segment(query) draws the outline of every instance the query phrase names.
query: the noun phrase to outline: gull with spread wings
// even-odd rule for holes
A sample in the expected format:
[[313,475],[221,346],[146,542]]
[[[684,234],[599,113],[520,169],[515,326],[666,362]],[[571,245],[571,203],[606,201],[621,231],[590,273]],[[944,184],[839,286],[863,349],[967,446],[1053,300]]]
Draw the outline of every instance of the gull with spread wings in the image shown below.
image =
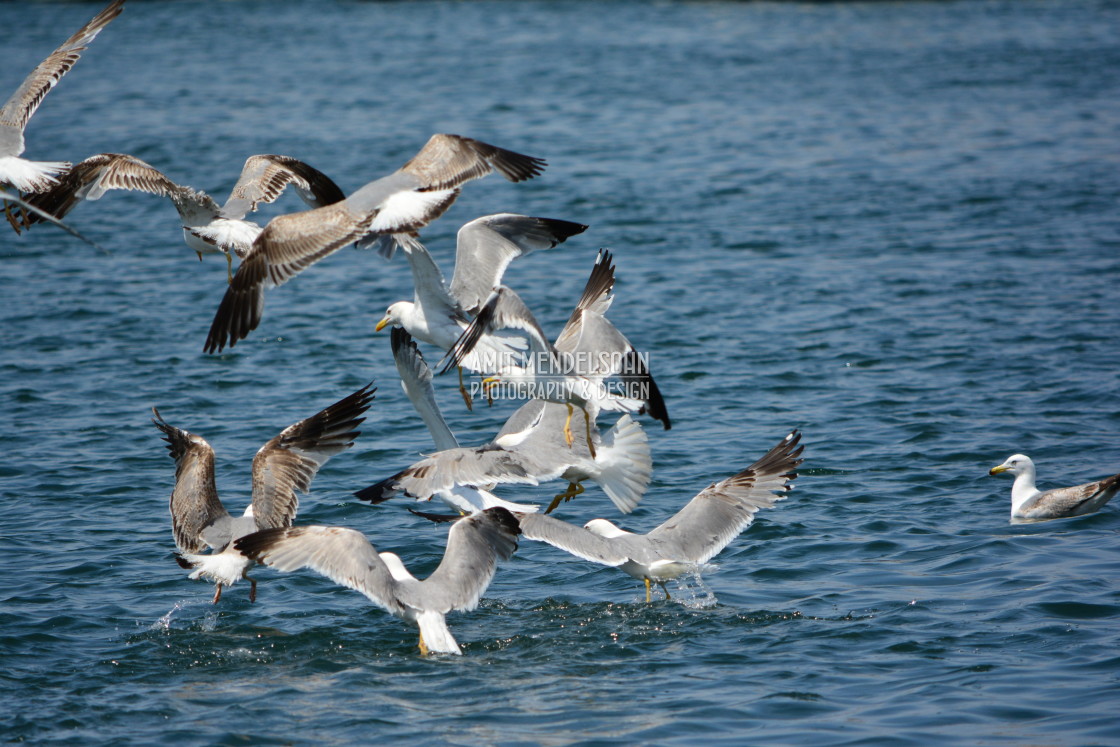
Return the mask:
[[[40,162],[27,160],[20,157],[25,148],[24,131],[29,121],[47,94],[75,64],[87,47],[105,27],[121,13],[125,0],[115,0],[69,38],[34,69],[0,109],[0,188],[10,188],[25,193],[38,193],[57,183],[58,176],[70,167],[70,162]],[[21,226],[6,203],[5,214],[14,229],[19,233]],[[13,22],[8,29],[17,28]]]
[[[213,603],[218,603],[224,585],[231,585],[243,577],[251,582],[250,601],[255,601],[257,581],[245,575],[253,563],[233,547],[234,540],[260,529],[290,527],[298,508],[298,492],[308,493],[313,478],[330,457],[350,447],[360,432],[353,429],[363,421],[375,393],[372,383],[307,419],[288,427],[260,448],[252,463],[252,501],[241,517],[232,516],[222,504],[215,487],[214,450],[202,437],[167,424],[155,409],[153,422],[165,435],[170,455],[176,460],[176,482],[170,500],[173,534],[180,553],[177,559],[181,567],[192,570],[191,579],[205,577],[217,583]],[[208,554],[201,552],[208,547],[213,551]]]
[[282,285],[313,264],[352,243],[361,245],[383,239],[404,243],[451,206],[464,183],[497,171],[513,183],[536,177],[546,165],[543,160],[456,135],[435,134],[419,152],[396,172],[367,184],[348,197],[332,205],[304,212],[278,216],[267,224],[240,265],[215,314],[204,348],[207,353],[219,352],[241,340],[259,325],[263,313],[265,289]]
[[[243,258],[262,229],[257,223],[245,219],[258,205],[274,202],[290,184],[303,201],[312,208],[327,206],[344,199],[345,195],[329,177],[300,160],[282,155],[262,154],[250,156],[245,162],[240,177],[222,206],[205,192],[175,183],[160,171],[143,161],[128,154],[102,153],[90,157],[77,164],[51,188],[35,196],[31,201],[34,206],[58,218],[63,218],[83,200],[98,200],[109,190],[141,191],[169,198],[179,214],[185,242],[202,259],[203,254],[221,253],[226,256],[229,278],[232,283],[232,256]],[[24,223],[30,225],[43,219],[33,214]]]

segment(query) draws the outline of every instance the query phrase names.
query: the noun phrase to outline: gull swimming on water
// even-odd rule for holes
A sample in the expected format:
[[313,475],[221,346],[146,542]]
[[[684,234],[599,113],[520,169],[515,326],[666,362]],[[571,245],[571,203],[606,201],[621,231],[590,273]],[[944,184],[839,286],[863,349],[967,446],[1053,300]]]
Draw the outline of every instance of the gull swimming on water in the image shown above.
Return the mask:
[[419,580],[408,571],[399,557],[389,552],[379,553],[362,532],[342,527],[308,526],[269,529],[238,539],[234,546],[249,558],[283,572],[309,568],[339,584],[360,592],[378,606],[393,615],[418,624],[420,654],[438,653],[461,654],[459,646],[446,624],[445,615],[452,610],[473,610],[494,576],[497,559],[508,559],[517,548],[518,522],[507,510],[496,507],[456,520],[450,529],[443,559],[427,579]]
[[1015,454],[989,471],[990,476],[1008,472],[1015,477],[1012,487],[1011,520],[1044,520],[1088,514],[1096,511],[1105,505],[1120,489],[1120,474],[1077,486],[1040,491],[1035,485],[1036,470],[1033,461],[1025,455]]
[[[54,51],[33,70],[0,109],[0,187],[9,187],[25,193],[37,193],[56,183],[58,175],[71,166],[68,162],[37,162],[19,158],[25,149],[24,132],[28,122],[46,95],[73,66],[87,47],[105,27],[121,13],[125,0],[115,0]],[[6,206],[5,212],[14,229],[19,233],[20,227],[10,211],[10,206]],[[9,30],[17,28],[14,18],[9,17]]]
[[630,512],[638,505],[648,485],[652,468],[648,439],[642,426],[625,414],[608,432],[592,431],[594,454],[582,439],[568,447],[564,442],[561,428],[567,415],[565,406],[539,400],[530,401],[515,411],[492,441],[479,447],[461,448],[439,410],[431,386],[432,374],[407,332],[395,327],[392,332],[393,351],[404,389],[431,431],[438,450],[393,476],[354,494],[362,500],[379,503],[402,493],[422,501],[436,496],[455,509],[467,513],[497,504],[516,512],[536,512],[537,506],[504,502],[488,491],[497,483],[535,484],[563,478],[569,481],[569,490],[557,496],[546,512],[551,511],[561,501],[583,492],[582,480],[595,481],[622,512]]
[[586,560],[617,568],[644,582],[649,603],[651,582],[657,582],[669,597],[665,582],[698,569],[727,546],[733,539],[751,524],[755,513],[785,498],[792,488],[803,447],[799,446],[800,434],[795,430],[764,456],[739,474],[711,485],[702,491],[671,518],[646,534],[636,534],[621,529],[605,519],[595,519],[580,527],[543,514],[518,515],[524,538],[545,542]]
[[[406,329],[413,338],[435,346],[445,352],[450,350],[483,304],[497,288],[507,267],[514,259],[539,250],[551,249],[569,238],[586,230],[586,225],[563,220],[502,213],[480,217],[465,224],[457,232],[455,270],[449,287],[428,250],[417,240],[402,242],[414,279],[414,300],[392,303],[374,329],[380,331],[389,324]],[[519,336],[512,347],[508,337],[489,335],[480,340],[476,350],[464,357],[463,365],[473,371],[484,368],[477,356],[487,353],[495,357],[517,352],[525,347]],[[462,371],[460,367],[460,389],[469,409],[471,400],[462,384]]]
[[[97,201],[109,190],[116,189],[145,192],[169,198],[179,213],[185,242],[201,259],[203,254],[224,253],[232,282],[232,256],[244,257],[262,229],[254,222],[246,220],[245,216],[263,203],[270,203],[279,198],[288,185],[292,185],[305,203],[313,208],[329,205],[344,199],[345,195],[329,177],[302,161],[283,155],[262,154],[250,156],[245,162],[240,176],[225,203],[220,206],[205,192],[177,184],[146,162],[127,154],[102,153],[90,157],[74,166],[56,185],[36,196],[32,201],[36,206],[58,218],[64,217],[83,200]],[[30,218],[26,224],[36,223],[38,219]]]
[[[483,335],[504,329],[516,329],[526,334],[530,353],[526,366],[513,363],[489,372],[497,379],[532,397],[568,405],[568,417],[563,426],[566,441],[571,446],[570,420],[573,406],[583,408],[588,431],[600,410],[647,413],[669,429],[671,424],[663,398],[643,359],[630,342],[605,316],[613,298],[614,268],[610,252],[601,250],[581,297],[555,343],[550,342],[532,313],[516,293],[503,284],[492,294],[447,356],[443,372],[461,364]],[[609,377],[618,377],[621,385],[613,390],[605,383]]]
[[313,264],[353,242],[361,244],[380,237],[397,237],[401,244],[448,209],[458,195],[462,184],[497,171],[510,181],[519,182],[539,175],[546,164],[543,160],[456,135],[435,134],[415,156],[394,173],[367,184],[339,203],[309,211],[279,216],[268,222],[241,264],[217,310],[204,347],[206,353],[220,352],[226,345],[233,346],[259,325],[263,312],[265,290],[283,284]]
[[[362,415],[370,406],[375,390],[369,385],[312,416],[288,427],[261,447],[254,458],[252,468],[252,501],[240,518],[230,515],[219,499],[215,484],[214,451],[203,438],[167,424],[155,409],[153,422],[165,435],[170,455],[176,460],[176,482],[170,501],[173,532],[180,554],[178,561],[182,568],[194,569],[189,578],[205,577],[217,582],[213,602],[218,603],[224,585],[233,585],[240,577],[251,581],[250,602],[255,601],[256,581],[246,575],[252,563],[232,546],[233,540],[261,529],[290,526],[297,512],[299,492],[306,493],[319,469],[330,457],[350,447],[360,432],[352,430],[365,419]],[[208,554],[200,554],[207,546],[213,550]]]

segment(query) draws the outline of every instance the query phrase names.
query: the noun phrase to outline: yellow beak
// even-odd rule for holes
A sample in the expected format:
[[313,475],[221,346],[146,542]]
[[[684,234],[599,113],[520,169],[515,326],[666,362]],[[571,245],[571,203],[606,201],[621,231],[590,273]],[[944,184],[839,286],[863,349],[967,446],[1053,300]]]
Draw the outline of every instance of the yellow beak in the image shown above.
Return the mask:
[[994,467],[990,469],[989,474],[992,476],[1008,471],[1008,467],[1001,465],[1000,466]]
[[379,332],[391,323],[390,317],[386,316],[377,323],[375,327],[375,332]]

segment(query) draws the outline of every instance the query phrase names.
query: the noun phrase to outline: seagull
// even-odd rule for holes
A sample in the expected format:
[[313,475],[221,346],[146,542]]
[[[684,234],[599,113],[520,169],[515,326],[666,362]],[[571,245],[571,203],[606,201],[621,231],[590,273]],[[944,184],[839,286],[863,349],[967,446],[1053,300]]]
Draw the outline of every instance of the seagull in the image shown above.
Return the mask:
[[415,156],[394,173],[370,182],[339,203],[309,211],[278,216],[266,225],[241,264],[217,310],[204,347],[206,353],[220,352],[226,345],[233,346],[259,325],[263,311],[265,289],[282,285],[308,267],[351,243],[362,245],[382,237],[402,243],[445,212],[456,199],[462,184],[497,171],[510,181],[519,182],[539,175],[547,163],[541,159],[517,153],[458,135],[435,134]]
[[1035,486],[1036,469],[1032,460],[1025,455],[1016,454],[1007,458],[1004,463],[991,469],[989,475],[1009,473],[1016,477],[1012,486],[1011,509],[1011,520],[1044,520],[1082,515],[1092,513],[1104,506],[1120,489],[1120,474],[1077,486],[1041,491]]
[[[329,205],[344,199],[345,195],[329,177],[300,160],[282,155],[262,154],[250,156],[245,162],[240,176],[225,203],[220,206],[205,192],[177,184],[151,165],[131,155],[114,153],[102,153],[90,157],[74,166],[56,185],[36,196],[32,201],[35,206],[59,218],[64,217],[83,200],[99,200],[108,190],[117,189],[145,192],[169,198],[179,213],[185,242],[202,259],[203,254],[221,253],[226,256],[229,276],[232,283],[232,256],[243,258],[262,229],[259,225],[244,218],[261,204],[276,201],[290,183],[303,201],[313,208]],[[26,221],[27,226],[37,222],[38,218],[32,217]]]
[[[465,224],[457,232],[455,271],[449,287],[428,250],[417,239],[400,243],[410,263],[415,289],[413,301],[401,301],[391,304],[374,329],[378,331],[391,324],[406,329],[414,338],[437,347],[445,352],[450,350],[483,304],[498,286],[507,267],[514,259],[539,250],[550,249],[587,229],[586,225],[563,220],[502,213],[480,217]],[[464,358],[463,365],[473,370],[482,370],[483,364],[477,359],[483,354],[498,356],[514,353],[525,348],[519,337],[512,346],[508,337],[489,335],[481,339],[478,348]],[[459,368],[460,390],[469,409],[472,401],[462,382],[462,368]]]
[[[37,193],[56,183],[58,176],[71,166],[68,162],[34,162],[19,157],[25,150],[24,133],[27,124],[46,95],[73,66],[87,47],[105,27],[121,13],[125,0],[115,0],[67,40],[36,67],[0,110],[0,187],[13,189],[26,193]],[[11,214],[10,205],[6,205],[5,214],[18,234],[21,227]]]
[[536,506],[506,502],[489,492],[496,483],[535,484],[563,478],[571,483],[568,491],[557,496],[547,510],[551,511],[561,502],[583,492],[582,481],[589,479],[599,484],[619,509],[627,513],[637,506],[649,483],[652,467],[648,439],[640,424],[624,415],[607,433],[592,432],[597,453],[593,456],[583,442],[570,448],[563,443],[560,428],[566,415],[566,407],[538,400],[530,401],[514,412],[491,442],[475,448],[461,448],[436,405],[431,385],[432,373],[407,331],[394,327],[391,337],[394,356],[406,394],[428,427],[439,450],[384,481],[354,493],[360,499],[377,504],[403,493],[420,501],[438,497],[455,510],[469,513],[496,505],[518,512],[536,512]]
[[[177,560],[183,569],[193,569],[190,579],[205,577],[217,582],[213,603],[220,601],[223,585],[233,585],[240,577],[251,581],[250,602],[256,599],[256,581],[246,575],[252,563],[231,545],[233,540],[261,529],[290,526],[297,512],[299,492],[307,493],[318,470],[330,457],[350,447],[360,432],[352,430],[365,419],[362,415],[369,407],[375,391],[370,384],[309,418],[288,427],[261,447],[254,458],[252,470],[252,501],[240,518],[230,515],[219,499],[215,484],[214,451],[203,438],[167,424],[155,408],[153,422],[165,435],[170,455],[176,460],[176,482],[170,501],[173,532],[180,554]],[[207,545],[213,551],[208,554],[200,554]]]
[[636,534],[621,529],[606,519],[594,519],[581,528],[553,517],[538,513],[518,515],[524,538],[545,542],[586,560],[617,568],[645,583],[647,604],[650,600],[651,581],[658,583],[669,598],[665,582],[699,569],[752,523],[755,512],[773,505],[787,496],[797,475],[793,470],[802,462],[799,432],[795,430],[759,460],[738,474],[707,487],[667,521],[646,534]]
[[433,653],[462,654],[459,646],[446,624],[445,615],[451,610],[474,610],[495,574],[497,559],[508,559],[517,548],[518,522],[507,510],[496,507],[456,520],[449,531],[447,545],[442,561],[427,579],[419,580],[406,569],[399,556],[389,552],[379,553],[362,532],[342,527],[306,526],[267,529],[236,540],[235,548],[249,558],[283,572],[309,568],[339,584],[360,592],[390,614],[415,623],[419,628],[419,649],[423,656]]
[[[532,397],[567,405],[569,414],[563,428],[568,446],[572,443],[570,421],[573,405],[583,409],[588,432],[600,410],[647,413],[670,430],[671,423],[663,398],[642,356],[605,316],[613,298],[614,269],[611,253],[601,250],[581,298],[555,343],[551,343],[529,309],[515,292],[503,284],[492,294],[445,358],[446,363],[441,372],[462,364],[483,336],[504,329],[515,329],[527,335],[530,353],[527,365],[509,364],[492,372],[491,380],[499,380]],[[619,377],[619,387],[609,387],[606,380],[613,376]],[[589,448],[594,449],[588,436]]]

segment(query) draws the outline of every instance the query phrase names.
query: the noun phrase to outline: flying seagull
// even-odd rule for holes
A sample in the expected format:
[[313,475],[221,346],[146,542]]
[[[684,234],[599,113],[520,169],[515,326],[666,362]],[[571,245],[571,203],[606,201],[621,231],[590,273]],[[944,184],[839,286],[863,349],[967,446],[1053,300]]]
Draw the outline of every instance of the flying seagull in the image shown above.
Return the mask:
[[488,492],[496,483],[535,484],[563,478],[569,481],[569,491],[558,495],[546,511],[551,511],[561,502],[583,492],[582,482],[588,479],[598,483],[621,511],[630,513],[641,499],[649,483],[652,468],[648,439],[640,424],[625,415],[604,434],[593,428],[594,455],[582,439],[571,446],[564,444],[561,427],[567,415],[565,406],[533,399],[515,411],[492,441],[479,447],[461,447],[438,409],[431,386],[431,372],[409,334],[396,327],[392,332],[393,352],[406,394],[431,431],[438,450],[386,480],[354,493],[359,499],[379,503],[401,494],[423,501],[437,497],[456,510],[468,513],[495,505],[522,512],[536,511],[535,506],[505,502]]
[[449,531],[447,545],[442,561],[427,579],[419,580],[406,569],[399,556],[389,552],[379,553],[362,532],[342,527],[306,526],[267,529],[235,540],[234,547],[249,558],[283,572],[309,568],[339,584],[360,592],[378,606],[395,616],[417,624],[419,628],[419,648],[422,655],[433,653],[462,654],[459,646],[446,624],[445,615],[452,610],[471,610],[476,608],[495,572],[497,559],[508,559],[517,548],[518,522],[507,510],[496,507],[456,520]]
[[279,216],[269,221],[240,265],[216,313],[203,350],[208,353],[218,352],[242,339],[259,325],[263,312],[265,290],[283,284],[308,267],[351,243],[360,243],[380,237],[398,237],[402,243],[439,216],[454,202],[463,183],[485,176],[495,170],[514,183],[540,175],[546,162],[458,135],[437,134],[410,160],[394,173],[369,183],[342,201],[315,210]]
[[[526,334],[529,351],[527,365],[512,364],[491,372],[493,379],[533,397],[567,405],[569,414],[563,428],[568,445],[572,443],[570,420],[573,405],[583,409],[588,432],[600,410],[647,413],[669,429],[671,422],[662,396],[643,358],[628,340],[605,316],[613,298],[614,269],[611,253],[601,250],[580,299],[555,343],[550,342],[532,313],[516,293],[503,284],[491,295],[447,356],[443,372],[462,363],[484,335],[509,328]],[[620,384],[612,390],[606,380],[616,376]]]
[[[288,185],[292,185],[306,204],[313,208],[329,205],[344,199],[345,195],[329,177],[304,162],[288,156],[267,154],[253,155],[245,161],[240,177],[223,205],[219,206],[207,193],[176,183],[146,162],[127,154],[101,153],[90,157],[77,164],[52,187],[32,199],[33,205],[59,218],[64,217],[83,200],[98,200],[109,190],[116,189],[147,192],[170,199],[179,214],[185,242],[201,259],[203,254],[220,253],[225,254],[232,283],[232,256],[244,257],[262,229],[259,225],[244,218],[261,204],[270,203],[279,198]],[[31,216],[25,223],[30,225],[41,219]]]
[[[350,447],[360,432],[353,429],[364,420],[363,414],[369,407],[375,391],[370,384],[309,418],[288,427],[261,447],[254,458],[252,468],[252,501],[241,517],[232,517],[221,503],[215,486],[214,451],[203,438],[167,424],[155,409],[153,422],[165,435],[170,455],[176,460],[176,482],[170,501],[173,532],[180,554],[178,561],[181,567],[193,570],[189,578],[205,577],[217,582],[213,602],[218,603],[224,585],[233,585],[240,577],[251,581],[250,601],[255,601],[256,581],[246,575],[252,563],[231,545],[233,540],[261,529],[290,527],[298,508],[298,492],[307,493],[318,470],[332,456]],[[213,550],[208,554],[200,554],[207,546]]]
[[[455,270],[449,287],[428,250],[417,240],[402,242],[414,279],[414,300],[392,303],[374,330],[379,331],[390,324],[406,329],[413,338],[435,346],[445,352],[450,350],[484,303],[497,288],[507,267],[514,259],[539,250],[551,249],[569,238],[586,230],[586,225],[563,220],[502,213],[480,217],[465,224],[457,232]],[[481,370],[485,367],[478,357],[485,354],[496,357],[515,353],[525,347],[519,337],[512,346],[509,337],[489,335],[483,337],[474,351],[463,359],[463,366],[473,370]],[[462,371],[460,367],[460,390],[469,409],[472,401],[462,384]]]
[[707,487],[667,521],[646,534],[636,534],[621,529],[606,519],[595,519],[580,527],[543,514],[518,515],[524,538],[545,542],[586,560],[617,568],[645,583],[647,604],[650,600],[651,581],[658,583],[669,597],[665,582],[700,568],[752,523],[754,514],[761,508],[768,508],[787,496],[797,475],[794,471],[801,462],[800,434],[795,430],[759,460],[738,474]]
[[1009,457],[1005,462],[989,471],[990,476],[1008,472],[1016,477],[1012,486],[1011,509],[1011,520],[1044,520],[1082,515],[1092,513],[1104,506],[1120,489],[1120,474],[1077,486],[1040,491],[1035,485],[1036,470],[1033,461],[1025,455],[1016,454]]
[[[0,109],[0,188],[10,188],[26,193],[40,192],[56,183],[58,176],[71,165],[67,162],[37,162],[19,158],[25,149],[24,132],[28,122],[46,95],[73,66],[100,31],[121,13],[125,0],[115,0],[67,40],[36,67]],[[18,234],[20,226],[11,213],[10,205],[6,205],[5,214]],[[8,29],[15,28],[14,22]]]

